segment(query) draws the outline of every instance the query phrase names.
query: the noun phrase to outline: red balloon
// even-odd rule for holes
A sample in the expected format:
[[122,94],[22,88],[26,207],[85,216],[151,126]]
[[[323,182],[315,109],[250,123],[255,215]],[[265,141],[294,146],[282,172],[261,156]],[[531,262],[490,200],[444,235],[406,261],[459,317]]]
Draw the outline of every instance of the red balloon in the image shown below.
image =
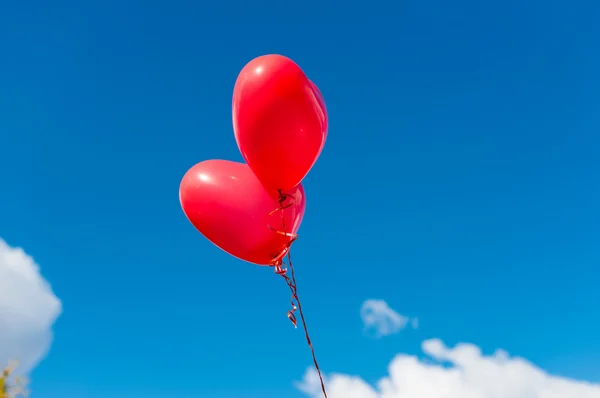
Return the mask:
[[325,103],[324,98],[320,90],[316,84],[314,82],[310,81],[311,86],[316,96],[317,102],[318,100],[320,107],[325,111],[323,112],[324,116],[325,134],[327,133],[328,125],[328,116]]
[[291,234],[295,234],[300,226],[305,210],[305,193],[301,184],[285,193],[290,197],[282,204],[290,206],[281,211],[268,215],[279,206],[279,193],[274,190],[267,191],[246,164],[222,160],[207,160],[192,167],[183,177],[179,192],[181,206],[188,219],[208,240],[223,250],[236,257],[249,262],[261,265],[267,265],[284,252],[291,238],[274,231],[275,230]]
[[239,148],[244,158],[252,170],[266,188],[288,190],[300,183],[315,163],[321,152],[326,141],[328,125],[327,112],[323,98],[317,87],[306,76],[299,66],[291,60],[281,55],[266,55],[257,58],[248,63],[239,74],[234,88],[232,117],[235,136]]

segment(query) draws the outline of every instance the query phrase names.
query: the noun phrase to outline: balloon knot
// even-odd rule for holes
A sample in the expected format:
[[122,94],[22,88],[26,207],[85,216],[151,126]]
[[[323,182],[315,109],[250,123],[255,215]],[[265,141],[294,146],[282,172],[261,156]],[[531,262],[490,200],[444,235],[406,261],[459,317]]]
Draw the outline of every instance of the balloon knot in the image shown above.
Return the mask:
[[281,276],[285,276],[287,273],[287,267],[283,264],[280,261],[278,264],[272,265],[276,274]]

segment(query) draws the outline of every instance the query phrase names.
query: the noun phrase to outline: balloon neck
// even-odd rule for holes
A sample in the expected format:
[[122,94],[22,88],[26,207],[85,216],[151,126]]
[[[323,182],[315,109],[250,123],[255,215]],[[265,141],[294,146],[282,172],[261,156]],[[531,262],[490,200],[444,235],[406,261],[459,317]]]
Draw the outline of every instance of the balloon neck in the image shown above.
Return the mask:
[[278,264],[273,266],[275,274],[282,276],[285,276],[287,273],[287,267],[286,267],[281,263]]
[[284,230],[279,230],[269,225],[268,226],[271,230],[280,235],[284,236],[288,239],[285,245],[279,254],[270,262],[269,266],[273,267],[276,274],[283,276],[287,274],[287,269],[284,263],[284,258],[289,254],[292,243],[298,238],[297,234],[291,233],[285,231],[286,225],[284,214],[285,209],[292,207],[296,201],[294,196],[283,192],[280,188],[278,191],[278,207],[269,213],[269,217],[277,212],[281,212],[281,223]]
[[278,273],[278,269],[281,270],[284,266],[283,261],[285,257],[289,252],[290,250],[290,246],[293,241],[290,242],[286,244],[286,245],[277,257],[274,258],[269,265],[275,268],[275,272]]

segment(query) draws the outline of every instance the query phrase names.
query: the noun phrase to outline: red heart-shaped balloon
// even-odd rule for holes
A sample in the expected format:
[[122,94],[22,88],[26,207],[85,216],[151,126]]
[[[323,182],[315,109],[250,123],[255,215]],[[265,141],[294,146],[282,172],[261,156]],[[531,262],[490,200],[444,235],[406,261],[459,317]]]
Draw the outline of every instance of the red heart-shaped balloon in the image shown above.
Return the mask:
[[299,66],[290,59],[280,55],[266,55],[257,58],[248,63],[240,73],[235,84],[232,105],[232,115],[235,138],[243,157],[259,180],[269,189],[290,189],[300,183],[312,167],[321,153],[327,137],[328,119],[324,100],[316,85],[310,81]]
[[188,219],[208,240],[223,250],[236,257],[255,264],[268,265],[285,251],[290,241],[290,234],[295,234],[300,226],[305,211],[305,194],[301,184],[284,193],[286,198],[283,210],[270,214],[280,206],[279,200],[280,196],[276,190],[269,191],[264,187],[246,164],[223,160],[207,160],[192,167],[183,177],[179,191],[181,206]]

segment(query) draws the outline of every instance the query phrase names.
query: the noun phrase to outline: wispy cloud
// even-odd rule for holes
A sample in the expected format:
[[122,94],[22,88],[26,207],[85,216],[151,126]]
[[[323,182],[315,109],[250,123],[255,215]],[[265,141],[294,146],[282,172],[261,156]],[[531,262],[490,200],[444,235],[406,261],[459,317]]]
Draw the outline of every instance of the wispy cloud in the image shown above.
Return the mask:
[[[417,357],[404,354],[398,354],[389,366],[389,375],[382,379],[375,385],[371,385],[359,377],[340,374],[333,374],[326,378],[329,398],[506,398],[600,398],[600,384],[588,383],[551,375],[524,359],[517,357],[510,357],[506,352],[499,350],[491,356],[483,356],[479,347],[471,344],[461,344],[449,349],[439,338],[422,342],[422,350],[429,358],[421,360]],[[306,373],[302,382],[296,386],[310,398],[321,398],[321,389],[315,372],[311,367]],[[443,366],[443,362],[451,366]]]
[[62,310],[61,302],[54,294],[50,286],[40,273],[39,267],[30,256],[21,249],[10,246],[0,238],[0,367],[7,364],[9,360],[18,360],[20,365],[16,373],[23,373],[29,371],[46,355],[52,340],[52,326]]
[[362,305],[360,313],[365,327],[365,330],[376,338],[379,338],[395,334],[408,326],[409,322],[414,329],[418,326],[418,319],[412,319],[397,312],[390,307],[385,301],[381,300],[370,299],[365,301]]

